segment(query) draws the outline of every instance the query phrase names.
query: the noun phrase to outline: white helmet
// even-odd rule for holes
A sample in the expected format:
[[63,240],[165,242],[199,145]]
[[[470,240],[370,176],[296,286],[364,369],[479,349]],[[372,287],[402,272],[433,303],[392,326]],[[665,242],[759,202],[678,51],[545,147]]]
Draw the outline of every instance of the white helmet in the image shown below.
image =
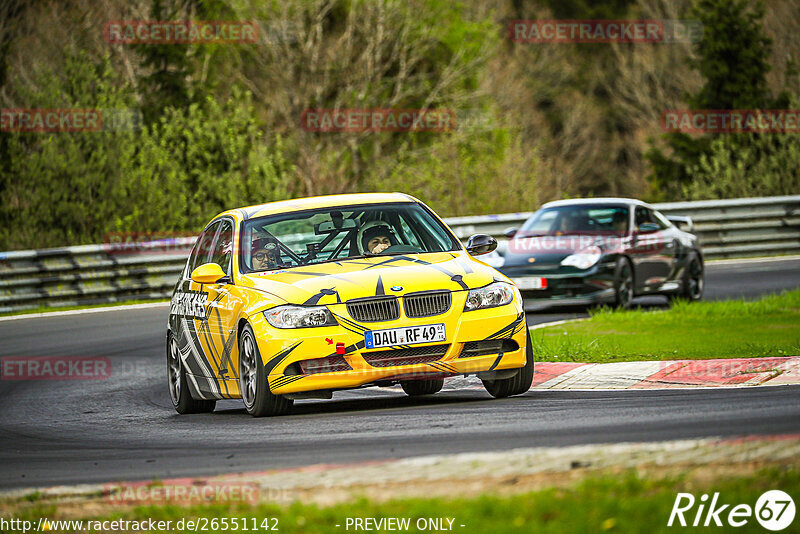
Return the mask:
[[387,236],[393,238],[395,234],[390,224],[385,221],[379,220],[374,220],[362,225],[357,234],[357,246],[360,254],[365,254],[366,248],[363,242],[365,233],[372,228],[380,227],[384,229]]

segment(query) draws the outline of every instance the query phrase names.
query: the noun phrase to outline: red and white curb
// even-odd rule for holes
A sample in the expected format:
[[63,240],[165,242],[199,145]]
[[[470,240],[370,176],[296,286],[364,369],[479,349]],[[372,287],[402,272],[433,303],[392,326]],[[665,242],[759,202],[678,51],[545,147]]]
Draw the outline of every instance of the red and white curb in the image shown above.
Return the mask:
[[800,384],[800,356],[787,357],[695,360],[623,362],[613,363],[536,362],[533,383],[534,389],[646,389],[750,386]]
[[[191,478],[161,479],[157,483],[133,482],[40,488],[35,489],[40,498],[58,498],[61,503],[76,502],[76,498],[105,502],[109,505],[180,504],[186,499],[178,498],[191,492],[201,494],[218,491],[222,488],[242,488],[241,493],[258,501],[284,505],[297,501],[329,504],[367,495],[373,496],[385,493],[388,488],[406,485],[406,496],[401,492],[393,496],[418,497],[423,486],[428,494],[452,494],[452,483],[460,484],[460,490],[476,494],[483,493],[487,481],[496,480],[512,487],[520,476],[563,473],[578,469],[598,470],[655,466],[701,466],[711,464],[733,464],[758,461],[789,462],[800,456],[800,435],[778,435],[729,438],[708,438],[646,443],[593,444],[562,447],[523,448],[503,451],[450,454],[341,464],[317,464],[309,466]],[[31,488],[0,491],[0,498],[22,498],[35,490]],[[436,482],[447,483],[437,490]]]

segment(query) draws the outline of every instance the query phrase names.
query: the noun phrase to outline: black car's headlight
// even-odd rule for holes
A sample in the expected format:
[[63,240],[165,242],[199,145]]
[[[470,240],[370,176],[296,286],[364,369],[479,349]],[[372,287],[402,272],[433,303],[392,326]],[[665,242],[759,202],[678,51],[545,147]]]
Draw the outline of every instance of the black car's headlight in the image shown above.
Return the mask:
[[590,246],[571,255],[566,257],[561,263],[562,266],[573,266],[582,269],[588,269],[597,263],[602,255],[602,250],[596,246]]
[[482,288],[470,290],[467,296],[464,311],[469,311],[500,306],[508,304],[514,299],[514,290],[512,285],[505,282],[495,282]]
[[324,306],[317,306],[311,307],[286,305],[273,308],[264,312],[265,318],[272,327],[284,329],[317,327],[326,326],[335,326],[339,324],[328,309]]

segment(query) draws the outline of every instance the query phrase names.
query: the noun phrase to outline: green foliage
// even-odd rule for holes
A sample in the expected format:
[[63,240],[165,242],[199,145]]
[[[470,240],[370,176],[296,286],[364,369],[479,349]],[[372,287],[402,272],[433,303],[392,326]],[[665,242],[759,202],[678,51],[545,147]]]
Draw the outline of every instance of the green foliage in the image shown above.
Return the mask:
[[684,194],[687,199],[717,199],[780,195],[794,195],[800,191],[800,138],[795,134],[737,134],[728,136],[721,136],[713,140],[707,153],[701,156],[698,163],[691,167],[692,182],[684,186]]
[[216,213],[243,205],[263,203],[286,197],[289,166],[281,154],[281,140],[277,137],[273,148],[266,142],[256,124],[250,94],[237,91],[224,105],[209,97],[203,105],[193,104],[186,110],[168,108],[158,123],[143,130],[137,143],[138,149],[130,161],[128,188],[125,192],[124,204],[135,209],[126,211],[115,219],[117,231],[153,231],[199,229]]
[[[0,200],[3,219],[10,222],[0,228],[0,250],[19,248],[43,248],[73,244],[101,242],[112,231],[158,232],[173,231],[197,231],[216,213],[237,206],[285,198],[291,167],[283,158],[280,138],[266,138],[257,125],[250,94],[234,90],[233,96],[223,104],[212,98],[184,109],[168,108],[158,122],[149,127],[95,132],[9,134],[10,169],[4,171],[5,189]],[[39,73],[35,91],[23,96],[39,108],[79,108],[130,109],[134,102],[130,90],[117,80],[107,58],[95,63],[83,53],[67,52],[62,76],[50,71]]]
[[[7,187],[3,190],[0,205],[6,224],[0,227],[0,249],[61,246],[66,243],[99,242],[109,224],[124,206],[118,199],[118,192],[125,187],[127,162],[135,146],[133,132],[105,132],[30,133],[7,133],[10,165],[2,170]],[[132,102],[123,85],[119,84],[107,58],[99,63],[89,59],[85,53],[66,52],[61,75],[48,71],[36,73],[35,90],[22,93],[22,98],[33,108],[129,108]]]
[[[692,109],[762,109],[777,103],[770,98],[765,78],[770,68],[768,61],[771,50],[771,40],[765,36],[761,21],[764,14],[763,6],[758,2],[753,6],[745,0],[698,0],[692,10],[692,16],[703,24],[703,37],[696,47],[697,58],[689,60],[690,65],[704,77],[704,84],[697,94],[686,96]],[[771,165],[758,159],[748,161],[747,156],[764,155],[770,151],[757,149],[747,152],[745,157],[738,157],[735,147],[741,144],[755,144],[764,149],[764,142],[750,143],[741,139],[712,141],[711,136],[699,137],[678,133],[663,135],[668,149],[667,155],[659,147],[651,146],[646,155],[652,170],[650,179],[666,199],[676,199],[687,193],[693,194],[690,198],[705,198],[704,193],[715,194],[713,181],[731,182],[743,173],[751,173],[748,187],[720,184],[716,190],[748,189],[753,197],[777,193],[773,178],[753,173],[753,166]]]
[[555,18],[562,19],[611,19],[623,17],[634,0],[545,0],[543,3],[551,9]]
[[747,0],[699,0],[692,10],[692,15],[703,24],[703,37],[697,47],[698,58],[689,62],[706,80],[700,92],[689,99],[690,105],[696,109],[756,109],[769,105],[766,75],[770,68],[768,61],[772,41],[765,36],[761,21],[764,15],[763,5],[757,2],[753,8]]
[[[438,212],[454,216],[496,213],[507,211],[507,206],[522,202],[531,206],[538,204],[537,190],[535,186],[536,160],[526,153],[515,137],[508,130],[496,129],[470,134],[458,129],[454,132],[444,133],[433,139],[429,147],[399,154],[386,174],[384,169],[377,169],[368,182],[370,189],[385,191],[402,191],[423,200]],[[485,110],[484,117],[491,117],[491,112]]]
[[[219,210],[293,196],[377,190],[406,191],[431,204],[443,216],[534,210],[541,201],[576,195],[645,196],[643,141],[655,130],[658,106],[680,102],[683,87],[698,87],[684,99],[696,107],[753,107],[769,101],[768,81],[776,94],[780,83],[767,77],[770,42],[763,32],[775,35],[776,55],[795,57],[789,34],[776,23],[761,24],[762,11],[741,0],[696,0],[694,12],[686,12],[688,0],[667,3],[644,0],[516,0],[491,6],[477,0],[355,0],[262,2],[222,0],[146,0],[64,3],[55,11],[47,3],[13,0],[0,15],[0,104],[5,108],[101,108],[142,110],[145,120],[141,129],[79,133],[0,133],[0,249],[57,246],[101,241],[110,231],[193,232]],[[724,139],[673,134],[648,152],[652,182],[663,199],[792,193],[797,191],[797,142],[790,136],[728,136]],[[705,24],[705,35],[692,66],[704,79],[687,72],[686,45],[537,45],[508,42],[504,27],[509,18],[698,18]],[[489,119],[487,125],[448,132],[309,132],[297,127],[302,111],[314,108],[423,108],[470,110]],[[257,44],[107,45],[101,38],[103,24],[112,17],[123,19],[259,20],[261,38]],[[768,14],[773,17],[793,8],[789,0],[781,0]],[[790,100],[782,94],[775,106],[789,107]],[[796,77],[796,69],[786,68],[784,79]]]

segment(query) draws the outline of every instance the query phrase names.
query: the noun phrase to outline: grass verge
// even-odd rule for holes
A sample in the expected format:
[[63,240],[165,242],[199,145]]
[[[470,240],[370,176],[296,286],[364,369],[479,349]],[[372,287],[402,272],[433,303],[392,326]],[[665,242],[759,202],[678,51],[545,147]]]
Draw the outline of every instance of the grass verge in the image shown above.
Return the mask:
[[666,311],[611,310],[604,308],[594,310],[589,320],[534,330],[531,334],[537,358],[543,361],[610,362],[620,361],[792,356],[800,354],[800,291],[792,291],[768,296],[755,301],[687,302],[678,301]]
[[[216,504],[184,508],[175,506],[153,506],[122,510],[113,515],[104,515],[96,519],[171,520],[206,518],[209,526],[207,532],[223,532],[222,526],[212,527],[214,518],[247,518],[248,524],[254,519],[260,526],[264,518],[271,518],[269,524],[286,533],[341,533],[355,530],[346,528],[348,518],[408,518],[410,526],[406,532],[419,532],[417,521],[421,518],[448,519],[453,519],[451,531],[465,533],[518,533],[541,532],[551,533],[612,532],[674,532],[666,525],[678,492],[690,492],[699,500],[702,494],[720,492],[718,504],[747,505],[754,507],[759,496],[767,490],[778,489],[795,496],[800,495],[800,468],[794,463],[766,467],[749,474],[691,477],[684,474],[661,477],[641,476],[635,469],[589,476],[571,485],[506,496],[484,495],[472,498],[440,499],[401,499],[377,502],[365,498],[328,507],[299,503],[283,506],[271,504],[247,505]],[[39,505],[34,501],[16,510],[9,510],[14,517],[35,522],[41,517],[59,518],[57,505]],[[742,532],[764,531],[753,516],[746,525],[735,530]],[[690,525],[697,511],[696,505],[685,517]],[[681,531],[694,529],[676,527]]]

